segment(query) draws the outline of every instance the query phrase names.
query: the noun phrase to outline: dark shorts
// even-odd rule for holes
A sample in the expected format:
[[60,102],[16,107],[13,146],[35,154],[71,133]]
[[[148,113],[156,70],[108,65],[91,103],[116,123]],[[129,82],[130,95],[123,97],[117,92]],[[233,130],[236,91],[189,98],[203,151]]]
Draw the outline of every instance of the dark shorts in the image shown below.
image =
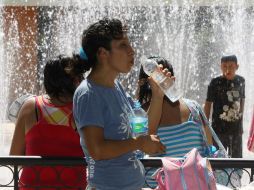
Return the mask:
[[240,120],[236,122],[227,122],[219,120],[216,121],[218,122],[213,121],[212,126],[213,127],[215,132],[218,136],[226,150],[228,150],[228,153],[230,157],[235,158],[242,158],[242,135],[243,131],[242,120]]

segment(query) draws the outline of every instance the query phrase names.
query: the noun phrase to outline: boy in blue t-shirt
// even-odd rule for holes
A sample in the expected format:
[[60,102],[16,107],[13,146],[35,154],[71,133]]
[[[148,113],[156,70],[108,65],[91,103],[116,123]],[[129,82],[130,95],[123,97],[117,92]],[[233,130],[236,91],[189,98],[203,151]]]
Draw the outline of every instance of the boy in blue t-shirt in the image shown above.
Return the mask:
[[234,55],[230,55],[228,56],[223,56],[221,59],[221,67],[222,75],[212,79],[208,87],[207,96],[204,108],[207,117],[208,119],[210,115],[211,105],[212,107],[212,126],[220,139],[225,148],[228,149],[229,156],[236,158],[242,158],[242,134],[243,132],[242,119],[244,107],[245,93],[245,79],[241,76],[237,75],[236,72],[239,66],[237,62],[237,57]]

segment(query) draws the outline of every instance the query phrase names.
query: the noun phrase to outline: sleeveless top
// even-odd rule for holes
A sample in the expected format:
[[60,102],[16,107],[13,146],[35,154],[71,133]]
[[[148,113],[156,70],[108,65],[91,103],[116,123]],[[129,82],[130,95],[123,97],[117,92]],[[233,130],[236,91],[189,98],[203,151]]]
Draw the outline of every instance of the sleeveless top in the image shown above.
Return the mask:
[[[40,113],[40,117],[38,121],[27,133],[25,137],[25,155],[30,156],[63,157],[84,157],[82,149],[80,145],[80,139],[78,134],[75,130],[75,126],[72,111],[72,103],[62,106],[56,106],[50,103],[42,96],[35,97],[35,104]],[[56,189],[52,187],[62,187],[61,190],[65,189],[69,186],[76,187],[71,189],[86,189],[86,170],[85,166],[77,166],[73,167],[65,166],[32,166],[22,168],[22,173],[20,179],[19,186],[26,186],[28,187],[19,188],[23,190],[27,189],[31,190],[36,189],[35,186],[47,186],[53,188],[39,188],[42,189]],[[35,188],[28,188],[29,186]]]
[[174,157],[182,157],[190,151],[191,149],[196,148],[202,156],[206,156],[206,149],[205,147],[207,146],[205,136],[204,137],[203,125],[202,121],[200,119],[199,112],[196,107],[197,103],[193,101],[187,99],[183,99],[190,111],[190,113],[189,117],[187,121],[177,125],[169,126],[158,127],[157,134],[160,138],[161,142],[166,146],[166,153],[158,156],[165,157],[165,156]]
[[[183,99],[183,100],[191,112],[187,121],[177,125],[158,127],[157,134],[162,142],[166,147],[166,154],[155,155],[158,157],[184,157],[188,152],[194,148],[196,148],[202,156],[206,156],[207,145],[207,141],[204,132],[203,128],[203,124],[200,117],[198,107],[199,105],[194,101],[187,99]],[[147,172],[146,179],[146,183],[151,187],[157,187],[157,182],[151,177],[156,170],[153,168],[149,168]]]

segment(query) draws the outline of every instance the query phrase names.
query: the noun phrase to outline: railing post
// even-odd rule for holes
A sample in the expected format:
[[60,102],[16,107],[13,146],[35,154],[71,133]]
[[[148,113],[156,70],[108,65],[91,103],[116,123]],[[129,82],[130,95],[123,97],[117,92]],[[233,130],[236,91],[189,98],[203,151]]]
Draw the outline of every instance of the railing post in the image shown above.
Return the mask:
[[14,177],[13,175],[14,183],[14,190],[18,190],[19,189],[18,185],[19,175],[18,170],[18,166],[16,165],[14,165]]
[[[20,171],[19,166],[27,167],[28,166],[56,166],[60,165],[67,166],[77,166],[84,165],[85,161],[83,157],[79,158],[67,157],[51,157],[29,156],[0,156],[0,170],[2,166],[9,168],[13,172],[13,176],[11,179],[10,183],[5,185],[0,183],[0,187],[13,187],[14,190],[19,190],[19,173]],[[214,169],[232,168],[236,168],[243,169],[248,168],[245,170],[250,176],[249,178],[251,182],[254,181],[254,159],[248,159],[226,158],[220,159],[218,158],[209,158],[211,164]],[[141,159],[141,161],[145,167],[152,167],[157,168],[162,166],[161,158],[151,158]],[[40,188],[42,187],[37,187]]]
[[253,182],[254,170],[254,168],[251,168],[250,181]]

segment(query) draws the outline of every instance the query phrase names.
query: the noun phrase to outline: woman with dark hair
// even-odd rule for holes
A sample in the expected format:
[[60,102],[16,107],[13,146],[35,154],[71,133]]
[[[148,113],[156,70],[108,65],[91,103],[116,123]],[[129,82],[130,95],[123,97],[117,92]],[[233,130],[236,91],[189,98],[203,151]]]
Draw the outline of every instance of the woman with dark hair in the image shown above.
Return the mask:
[[[172,103],[165,95],[163,101],[159,104],[157,104],[156,116],[157,120],[152,120],[155,122],[151,125],[149,125],[149,130],[150,134],[154,134],[158,135],[161,141],[166,147],[166,152],[163,154],[157,154],[157,156],[183,157],[187,153],[193,148],[197,148],[201,154],[201,155],[206,156],[207,152],[207,142],[206,135],[205,131],[208,131],[205,121],[207,119],[202,117],[203,113],[201,106],[197,102],[193,100],[181,98],[177,101]],[[139,77],[139,81],[138,98],[141,103],[142,107],[146,110],[150,106],[152,99],[152,93],[150,85],[147,80],[149,76],[144,72],[143,67],[141,67]],[[169,61],[161,57],[150,57],[149,59],[155,60],[157,64],[161,66],[163,69],[167,69],[171,74],[172,77],[175,81],[174,75],[174,71],[172,66]],[[148,178],[147,181],[150,186],[154,186],[156,184],[155,181]]]
[[[118,19],[102,19],[88,27],[84,32],[82,38],[82,47],[80,51],[80,57],[84,62],[87,71],[91,69],[91,71],[86,79],[80,85],[77,89],[74,96],[74,116],[81,139],[81,144],[85,153],[88,165],[88,189],[105,190],[139,190],[143,187],[144,181],[144,168],[140,161],[134,155],[135,150],[140,150],[149,154],[162,153],[165,147],[161,144],[158,138],[154,135],[147,135],[138,137],[135,139],[131,137],[131,132],[128,117],[132,111],[133,100],[126,93],[121,85],[116,79],[120,73],[128,73],[134,64],[134,51],[128,39],[126,28]],[[159,88],[153,88],[153,98],[152,103],[163,98],[160,93]],[[149,111],[154,109],[150,107]]]
[[[61,55],[54,59],[48,61],[45,66],[44,71],[44,85],[46,94],[30,98],[24,102],[19,112],[10,150],[10,155],[43,156],[49,157],[54,156],[79,157],[84,157],[80,143],[79,136],[76,130],[76,126],[74,122],[72,110],[72,98],[75,90],[83,78],[84,69],[83,65],[78,61],[76,57],[70,58]],[[20,178],[19,185],[21,190],[42,189],[53,189],[55,188],[68,189],[63,187],[72,187],[72,189],[86,189],[86,172],[83,166],[72,167],[56,166],[52,167],[38,166],[32,167],[24,167]]]

